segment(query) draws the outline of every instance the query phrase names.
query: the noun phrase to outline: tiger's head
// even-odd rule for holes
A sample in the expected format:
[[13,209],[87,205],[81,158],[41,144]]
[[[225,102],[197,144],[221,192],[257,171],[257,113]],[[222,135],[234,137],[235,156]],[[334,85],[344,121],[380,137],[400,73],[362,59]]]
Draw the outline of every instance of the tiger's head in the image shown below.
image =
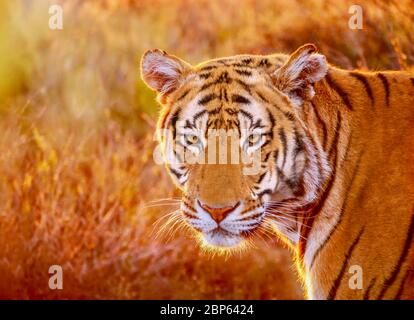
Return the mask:
[[314,84],[325,76],[328,67],[324,56],[317,53],[314,45],[309,44],[301,47],[290,56],[277,54],[268,56],[242,55],[217,59],[193,66],[176,57],[158,49],[147,51],[142,58],[141,71],[143,79],[149,87],[158,92],[158,100],[162,107],[158,123],[159,139],[166,166],[173,180],[182,192],[181,211],[190,225],[200,234],[202,239],[210,245],[227,248],[239,245],[262,225],[267,215],[267,209],[273,202],[295,201],[310,202],[315,198],[329,169],[319,150],[320,145],[313,140],[301,116],[301,107],[314,96]]

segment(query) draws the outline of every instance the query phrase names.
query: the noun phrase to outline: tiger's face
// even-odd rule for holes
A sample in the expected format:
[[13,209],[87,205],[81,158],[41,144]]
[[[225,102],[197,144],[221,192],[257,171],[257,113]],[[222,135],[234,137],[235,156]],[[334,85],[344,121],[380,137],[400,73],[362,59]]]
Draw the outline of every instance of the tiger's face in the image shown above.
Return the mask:
[[177,58],[159,50],[148,51],[142,59],[142,75],[147,84],[158,92],[162,110],[158,125],[158,134],[167,168],[176,184],[182,191],[181,211],[190,225],[200,234],[204,242],[217,247],[233,247],[240,244],[264,223],[270,200],[281,202],[292,199],[311,200],[317,192],[315,181],[323,179],[314,167],[318,161],[300,117],[300,107],[307,99],[311,99],[313,94],[312,84],[326,73],[324,57],[316,54],[313,46],[299,48],[290,58],[282,55],[262,56],[249,56],[245,55],[213,60],[194,67]]

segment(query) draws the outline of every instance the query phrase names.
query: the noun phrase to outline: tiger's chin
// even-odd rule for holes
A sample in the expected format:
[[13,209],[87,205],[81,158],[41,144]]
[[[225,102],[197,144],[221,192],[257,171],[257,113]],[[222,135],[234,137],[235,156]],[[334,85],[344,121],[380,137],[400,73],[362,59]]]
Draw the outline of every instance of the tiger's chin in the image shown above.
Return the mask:
[[202,238],[202,244],[213,249],[215,248],[222,249],[230,249],[237,248],[243,246],[245,240],[243,236],[232,233],[222,229],[215,229],[215,230],[204,233],[201,234]]

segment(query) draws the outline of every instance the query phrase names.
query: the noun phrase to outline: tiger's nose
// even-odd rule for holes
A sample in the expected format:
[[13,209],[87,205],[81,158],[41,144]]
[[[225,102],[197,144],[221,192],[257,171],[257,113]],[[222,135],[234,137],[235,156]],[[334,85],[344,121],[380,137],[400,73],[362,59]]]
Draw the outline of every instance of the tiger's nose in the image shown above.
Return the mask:
[[203,204],[199,201],[198,200],[199,205],[206,211],[207,211],[214,220],[218,223],[219,223],[223,220],[241,204],[238,201],[235,205],[231,206],[219,207],[213,207],[206,205],[208,204]]

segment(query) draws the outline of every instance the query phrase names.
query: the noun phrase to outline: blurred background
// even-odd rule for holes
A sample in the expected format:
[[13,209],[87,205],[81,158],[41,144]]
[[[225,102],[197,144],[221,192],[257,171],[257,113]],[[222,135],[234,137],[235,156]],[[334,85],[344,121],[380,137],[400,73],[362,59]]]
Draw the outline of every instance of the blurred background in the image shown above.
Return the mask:
[[[233,256],[215,256],[198,248],[190,235],[169,220],[167,214],[179,208],[175,199],[179,196],[162,167],[155,165],[152,156],[155,145],[153,137],[158,110],[153,94],[139,78],[139,60],[144,51],[151,48],[161,48],[194,64],[215,57],[244,53],[268,54],[276,52],[291,52],[304,43],[313,42],[332,64],[349,69],[410,69],[414,62],[414,1],[360,1],[363,11],[363,28],[354,30],[348,27],[350,1],[220,0],[54,0],[8,0],[0,3],[0,299],[302,299],[303,295],[290,252],[272,236],[267,239],[257,239],[255,248]],[[50,290],[48,268],[55,263],[63,267],[63,290]],[[59,3],[63,9],[63,30],[49,29],[49,7]]]

